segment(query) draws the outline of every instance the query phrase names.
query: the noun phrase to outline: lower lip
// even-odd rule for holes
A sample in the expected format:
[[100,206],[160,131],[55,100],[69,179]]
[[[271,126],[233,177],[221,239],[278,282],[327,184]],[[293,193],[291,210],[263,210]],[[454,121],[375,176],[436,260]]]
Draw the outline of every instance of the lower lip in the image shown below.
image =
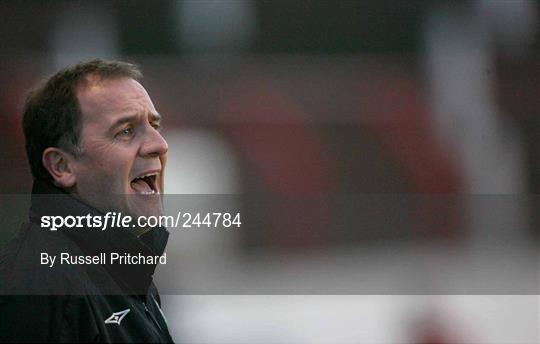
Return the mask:
[[141,195],[145,196],[156,195],[160,193],[152,192],[150,193],[136,193],[137,195]]
[[142,193],[136,192],[136,191],[132,189],[132,193],[138,195],[146,196],[159,195],[160,193],[156,191],[155,191],[151,193]]

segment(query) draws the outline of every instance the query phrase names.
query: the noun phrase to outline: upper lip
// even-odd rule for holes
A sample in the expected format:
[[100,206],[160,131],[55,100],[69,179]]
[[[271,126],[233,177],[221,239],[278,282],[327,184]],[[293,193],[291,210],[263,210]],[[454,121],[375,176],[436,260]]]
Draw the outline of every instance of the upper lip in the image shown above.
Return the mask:
[[154,169],[156,170],[151,170],[142,172],[130,180],[132,181],[138,178],[141,178],[147,176],[151,176],[155,175],[156,176],[160,174],[161,170],[159,169]]

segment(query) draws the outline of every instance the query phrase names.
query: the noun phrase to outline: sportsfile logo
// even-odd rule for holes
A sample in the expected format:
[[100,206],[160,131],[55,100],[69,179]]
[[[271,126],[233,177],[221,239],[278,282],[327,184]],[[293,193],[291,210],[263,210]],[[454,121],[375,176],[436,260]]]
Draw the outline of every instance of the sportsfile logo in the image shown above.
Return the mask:
[[130,228],[134,227],[145,228],[163,227],[172,228],[238,228],[242,225],[240,213],[218,212],[196,213],[178,212],[175,218],[173,215],[147,216],[139,216],[134,218],[128,215],[124,215],[120,212],[108,212],[103,215],[93,215],[89,213],[85,215],[51,216],[47,215],[41,216],[41,228],[46,228],[55,231],[61,228],[96,228],[103,231],[109,228]]
[[120,325],[120,323],[125,316],[130,312],[130,309],[127,309],[122,311],[113,313],[109,318],[105,320],[105,323],[108,324],[116,324]]

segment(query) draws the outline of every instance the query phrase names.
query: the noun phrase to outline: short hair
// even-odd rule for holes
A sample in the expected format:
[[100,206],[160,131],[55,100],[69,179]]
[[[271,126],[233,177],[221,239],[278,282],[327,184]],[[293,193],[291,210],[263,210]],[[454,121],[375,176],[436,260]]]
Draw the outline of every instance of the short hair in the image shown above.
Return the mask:
[[52,180],[52,177],[42,164],[42,155],[44,150],[49,147],[56,147],[64,149],[72,154],[77,155],[81,152],[80,147],[80,138],[82,129],[81,110],[77,95],[77,89],[86,84],[88,76],[96,76],[102,79],[110,79],[123,77],[141,81],[143,76],[141,71],[137,65],[125,62],[97,59],[81,63],[65,68],[43,82],[30,92],[24,104],[22,125],[24,130],[26,152],[34,179]]

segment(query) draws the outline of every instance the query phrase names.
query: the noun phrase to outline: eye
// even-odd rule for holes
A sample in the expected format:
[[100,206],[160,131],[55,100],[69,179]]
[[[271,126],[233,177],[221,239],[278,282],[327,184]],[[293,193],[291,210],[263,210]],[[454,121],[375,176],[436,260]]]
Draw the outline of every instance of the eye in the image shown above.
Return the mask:
[[151,125],[155,130],[159,131],[162,127],[160,123],[154,122],[156,123],[152,123]]
[[119,137],[128,137],[132,135],[133,133],[133,128],[129,127],[127,127],[118,132],[116,136]]

